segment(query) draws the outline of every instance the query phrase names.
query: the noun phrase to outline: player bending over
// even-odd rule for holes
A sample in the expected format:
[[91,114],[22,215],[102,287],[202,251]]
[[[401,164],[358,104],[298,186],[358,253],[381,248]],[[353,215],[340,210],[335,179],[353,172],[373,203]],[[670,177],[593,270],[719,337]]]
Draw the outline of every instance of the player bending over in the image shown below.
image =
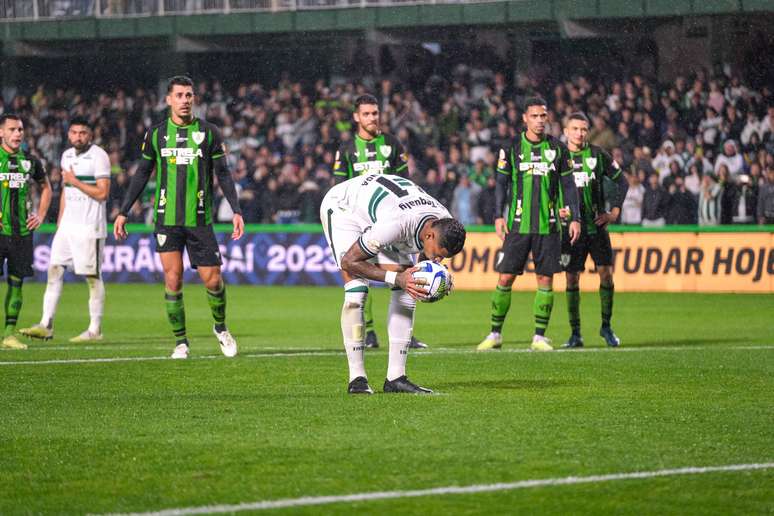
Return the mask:
[[103,149],[92,143],[92,126],[86,118],[75,118],[70,121],[68,136],[71,147],[64,152],[61,159],[62,179],[65,187],[60,199],[58,226],[52,244],[47,284],[43,302],[43,311],[40,323],[31,327],[18,330],[22,334],[32,338],[49,339],[53,338],[53,322],[63,285],[65,267],[71,268],[77,275],[85,277],[89,288],[89,308],[90,322],[87,330],[69,340],[74,343],[102,340],[101,322],[104,308],[105,290],[101,274],[101,266],[105,241],[107,235],[106,206],[110,185],[110,164],[108,155]]
[[429,259],[438,262],[463,250],[466,234],[464,227],[437,201],[408,179],[389,175],[367,174],[336,185],[326,195],[321,206],[321,219],[326,238],[342,275],[345,291],[341,319],[342,334],[349,367],[348,393],[353,394],[372,394],[364,364],[364,309],[368,293],[369,280],[385,282],[392,289],[387,324],[389,341],[388,368],[383,392],[426,394],[433,391],[414,384],[406,376],[406,363],[413,327],[416,300],[425,296],[424,288],[413,280],[412,254],[419,254],[419,260]]
[[217,128],[206,121],[194,118],[192,109],[195,99],[192,79],[177,75],[170,80],[165,101],[170,108],[170,116],[147,132],[142,149],[142,161],[130,184],[114,226],[114,236],[120,240],[127,237],[125,226],[128,212],[144,189],[154,169],[157,175],[154,207],[156,250],[160,255],[164,272],[166,311],[177,343],[172,354],[172,359],[186,359],[189,353],[189,342],[186,335],[185,316],[182,289],[183,264],[182,251],[186,248],[193,268],[197,269],[207,291],[207,298],[215,324],[213,329],[224,355],[231,358],[237,354],[237,344],[226,327],[226,295],[220,267],[222,263],[218,245],[212,226],[213,174],[217,175],[219,185],[234,214],[232,240],[238,240],[243,235],[244,225],[234,184],[226,163],[225,148]]

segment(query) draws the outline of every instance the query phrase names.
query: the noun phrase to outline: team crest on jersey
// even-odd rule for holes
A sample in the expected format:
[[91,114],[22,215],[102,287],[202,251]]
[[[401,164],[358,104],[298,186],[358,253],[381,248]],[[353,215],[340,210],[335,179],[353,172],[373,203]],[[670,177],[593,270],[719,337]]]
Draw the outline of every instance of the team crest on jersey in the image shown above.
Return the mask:
[[29,160],[20,160],[20,163],[22,168],[25,172],[29,172],[29,171],[31,167],[31,161]]
[[161,234],[157,234],[156,237],[157,237],[157,241],[159,246],[163,246],[166,241],[167,237],[166,235]]
[[591,157],[585,159],[585,162],[588,168],[594,170],[597,164],[597,158]]
[[551,149],[547,149],[544,153],[544,156],[547,161],[554,161],[556,157],[556,150]]
[[380,153],[384,156],[386,156],[390,155],[392,148],[391,146],[387,145],[381,145],[379,149]]
[[194,142],[198,145],[199,145],[203,142],[205,137],[205,133],[201,131],[196,131],[192,132],[192,138]]

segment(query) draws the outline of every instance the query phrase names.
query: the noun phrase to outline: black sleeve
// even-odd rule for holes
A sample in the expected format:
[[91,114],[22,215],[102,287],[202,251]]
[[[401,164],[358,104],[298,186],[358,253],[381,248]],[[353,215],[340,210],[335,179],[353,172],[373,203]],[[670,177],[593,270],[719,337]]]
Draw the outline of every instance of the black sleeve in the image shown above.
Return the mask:
[[392,166],[392,172],[394,175],[398,175],[402,177],[408,177],[409,172],[408,167],[408,154],[405,148],[397,138],[391,138],[392,152],[390,159]]
[[557,171],[559,174],[559,179],[565,204],[569,207],[571,215],[573,221],[580,221],[580,201],[577,187],[575,183],[573,172],[573,164],[568,150],[562,143],[558,148],[558,154]]
[[216,174],[220,188],[224,196],[227,200],[234,214],[241,214],[241,210],[237,193],[230,171],[227,165],[225,156],[222,153],[219,158],[214,160],[213,165],[215,174]]
[[33,170],[31,176],[38,184],[42,184],[46,182],[47,178],[45,168],[43,164],[40,160],[36,158],[32,158],[32,164]]
[[510,149],[500,149],[498,158],[496,175],[495,198],[495,219],[504,217],[505,210],[508,203],[507,197],[512,185],[512,164],[510,161]]
[[350,172],[346,147],[343,144],[337,151],[334,159],[333,176],[336,184],[343,182],[350,178]]
[[601,156],[604,160],[604,173],[617,185],[617,195],[615,199],[611,199],[611,206],[620,210],[625,199],[628,189],[628,182],[625,175],[617,162],[607,153],[603,151]]
[[154,146],[152,141],[153,129],[151,129],[146,131],[141,148],[141,153],[142,157],[146,160],[154,160],[155,152]]
[[212,137],[210,143],[209,150],[209,154],[213,162],[218,159],[224,157],[226,153],[226,148],[221,133],[217,127],[211,125],[211,131]]
[[[132,207],[143,191],[152,174],[154,167],[154,161],[150,158],[140,160],[136,171],[130,182],[118,215],[127,216]],[[144,153],[143,157],[146,157]]]

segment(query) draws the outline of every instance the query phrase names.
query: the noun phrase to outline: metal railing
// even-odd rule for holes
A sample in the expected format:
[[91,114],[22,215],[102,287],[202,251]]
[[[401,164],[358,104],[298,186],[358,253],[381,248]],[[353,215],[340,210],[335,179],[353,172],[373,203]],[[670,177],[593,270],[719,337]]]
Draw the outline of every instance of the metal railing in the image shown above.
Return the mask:
[[233,12],[266,12],[388,6],[430,4],[459,4],[478,3],[503,0],[0,0],[0,20],[7,21],[17,20],[21,21],[70,18],[120,18],[138,16],[156,16],[168,14],[180,15],[195,14],[227,14]]

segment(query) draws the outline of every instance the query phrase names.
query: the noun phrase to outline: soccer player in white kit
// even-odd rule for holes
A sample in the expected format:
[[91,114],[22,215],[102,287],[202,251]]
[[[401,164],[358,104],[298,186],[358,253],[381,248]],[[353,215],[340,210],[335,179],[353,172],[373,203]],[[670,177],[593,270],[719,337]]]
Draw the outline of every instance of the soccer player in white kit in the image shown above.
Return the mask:
[[62,289],[65,267],[72,269],[76,275],[85,276],[89,289],[89,309],[90,321],[88,329],[69,341],[74,343],[102,340],[101,324],[104,308],[105,290],[101,275],[101,266],[105,241],[107,234],[106,205],[110,184],[110,163],[108,155],[103,149],[92,143],[92,128],[90,122],[83,118],[73,118],[70,123],[68,139],[72,146],[63,153],[61,160],[62,179],[65,186],[60,198],[60,207],[57,231],[53,239],[47,285],[43,303],[43,313],[40,323],[30,328],[19,330],[23,334],[33,338],[48,339],[53,338],[53,320]]
[[412,254],[419,254],[419,260],[429,259],[437,262],[455,255],[463,248],[466,235],[464,227],[441,204],[407,178],[378,174],[367,174],[348,180],[333,187],[323,199],[320,212],[324,233],[343,278],[345,292],[341,318],[341,326],[349,367],[348,393],[353,394],[372,394],[364,366],[364,309],[370,280],[386,282],[392,289],[388,315],[389,357],[384,392],[424,394],[433,392],[409,381],[405,372],[408,349],[412,334],[416,300],[425,297],[424,287],[414,281]]

